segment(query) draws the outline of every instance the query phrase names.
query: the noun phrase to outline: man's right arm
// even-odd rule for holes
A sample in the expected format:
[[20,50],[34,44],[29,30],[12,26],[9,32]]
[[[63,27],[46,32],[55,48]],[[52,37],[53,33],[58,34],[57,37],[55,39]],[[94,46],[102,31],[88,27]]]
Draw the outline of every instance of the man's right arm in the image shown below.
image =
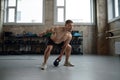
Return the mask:
[[56,28],[57,27],[53,27],[49,29],[47,29],[47,30],[40,33],[39,36],[41,36],[41,37],[46,34],[49,33],[54,33]]

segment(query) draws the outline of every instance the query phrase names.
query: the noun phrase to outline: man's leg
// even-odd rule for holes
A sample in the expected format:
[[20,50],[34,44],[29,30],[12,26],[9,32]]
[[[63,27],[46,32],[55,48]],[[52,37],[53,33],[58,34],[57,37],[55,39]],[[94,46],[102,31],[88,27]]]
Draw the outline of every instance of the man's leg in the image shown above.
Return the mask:
[[69,56],[70,58],[72,48],[71,45],[68,44],[66,48],[65,53],[66,56],[64,66],[71,66],[71,67],[75,65],[72,65],[69,61]]
[[43,63],[41,67],[42,70],[43,68],[43,70],[47,68],[47,64],[46,66],[47,62],[47,61],[51,52],[53,48],[53,46],[52,45],[48,45],[46,49],[45,50],[44,55],[44,59]]

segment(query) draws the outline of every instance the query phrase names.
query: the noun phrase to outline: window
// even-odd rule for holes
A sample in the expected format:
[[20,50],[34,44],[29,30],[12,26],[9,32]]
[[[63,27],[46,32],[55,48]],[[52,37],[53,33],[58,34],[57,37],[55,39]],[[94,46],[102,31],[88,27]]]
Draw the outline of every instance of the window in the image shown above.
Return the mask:
[[109,21],[116,18],[120,16],[120,0],[107,0],[108,8],[108,19]]
[[118,10],[119,12],[118,7],[118,0],[115,0],[115,17],[118,17],[119,15]]
[[4,23],[43,23],[43,8],[44,10],[43,5],[43,1],[45,0],[5,0],[5,12],[4,19]]
[[93,23],[93,0],[55,0],[55,19],[54,17],[55,21],[53,22],[58,23],[62,23],[66,20],[69,19],[73,20],[74,23]]

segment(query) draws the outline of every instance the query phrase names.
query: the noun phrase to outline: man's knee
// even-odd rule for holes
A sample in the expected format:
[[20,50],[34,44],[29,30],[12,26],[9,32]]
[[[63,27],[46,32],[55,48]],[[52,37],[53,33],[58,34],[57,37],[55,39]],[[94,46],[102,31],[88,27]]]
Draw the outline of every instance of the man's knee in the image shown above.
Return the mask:
[[45,53],[50,53],[52,51],[53,47],[52,45],[48,45],[45,51]]
[[66,50],[71,50],[72,48],[72,47],[69,43],[66,48]]
[[48,45],[47,48],[50,52],[53,48],[53,46],[52,45]]

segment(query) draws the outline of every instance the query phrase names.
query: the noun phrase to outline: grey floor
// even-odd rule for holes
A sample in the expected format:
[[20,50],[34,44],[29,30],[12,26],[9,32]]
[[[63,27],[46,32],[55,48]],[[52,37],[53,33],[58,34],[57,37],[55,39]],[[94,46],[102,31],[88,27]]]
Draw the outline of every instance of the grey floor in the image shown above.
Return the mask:
[[43,56],[41,55],[20,55],[18,56],[0,56],[0,80],[120,80],[120,57],[116,56],[96,56],[90,55],[92,56],[84,55],[72,55],[70,59],[71,63],[72,63],[76,66],[72,67],[67,67],[63,66],[64,61],[65,57],[64,55],[63,58],[61,62],[60,63],[59,67],[54,67],[52,63],[56,58],[58,56],[54,55],[51,55],[48,62],[48,68],[45,70],[41,70],[40,68],[41,62],[42,64]]

